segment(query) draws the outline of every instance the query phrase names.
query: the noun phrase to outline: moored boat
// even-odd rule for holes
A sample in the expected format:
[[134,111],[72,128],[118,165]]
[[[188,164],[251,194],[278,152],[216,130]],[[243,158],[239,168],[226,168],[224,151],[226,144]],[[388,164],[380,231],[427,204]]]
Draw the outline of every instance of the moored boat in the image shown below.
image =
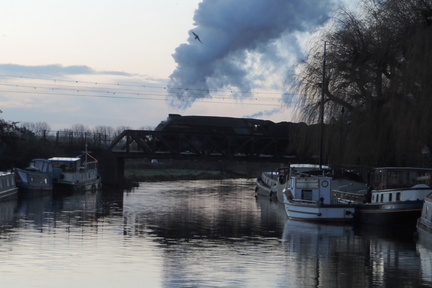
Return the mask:
[[427,240],[432,240],[432,194],[429,194],[424,200],[423,204],[420,218],[418,218],[416,227],[417,229],[418,236]]
[[288,166],[290,167],[281,168],[278,170],[277,193],[277,197],[280,202],[284,204],[284,195],[283,197],[284,190],[290,187],[291,183],[289,180],[292,176],[299,175],[322,175],[330,172],[330,167],[324,165],[310,164],[292,164]]
[[16,186],[15,175],[14,173],[10,172],[2,172],[4,171],[0,172],[0,199],[6,199],[17,195],[18,187]]
[[375,225],[405,227],[409,229],[415,228],[418,219],[421,215],[424,199],[432,192],[431,183],[432,169],[425,168],[405,167],[383,167],[379,168],[375,168],[371,175],[373,184],[369,187],[365,196],[365,203],[359,205],[356,214],[356,218],[360,224],[364,224]]
[[23,190],[32,190],[23,192],[25,193],[31,193],[31,191],[52,191],[52,166],[50,160],[39,158],[35,158],[37,159],[32,159],[28,167],[24,169],[15,168],[16,178],[16,183],[19,188]]
[[49,159],[53,166],[53,189],[58,192],[67,191],[88,191],[86,190],[95,191],[101,188],[101,179],[98,172],[98,161],[86,151],[82,155],[75,157],[54,157]]
[[332,177],[321,175],[314,175],[303,173],[291,175],[288,181],[290,182],[288,186],[283,193],[285,209],[287,216],[291,219],[314,222],[324,222],[343,223],[350,222],[354,219],[355,211],[355,205],[347,203],[340,203],[332,195]]
[[276,171],[268,171],[262,172],[260,177],[256,181],[256,186],[255,191],[256,195],[261,195],[281,199],[280,202],[283,202],[281,195],[282,191],[285,187],[285,183],[286,177],[289,173],[289,167],[278,168]]
[[256,186],[255,190],[256,196],[261,195],[269,197],[277,197],[278,172],[272,171],[270,172],[262,172],[261,177],[257,178],[256,182]]

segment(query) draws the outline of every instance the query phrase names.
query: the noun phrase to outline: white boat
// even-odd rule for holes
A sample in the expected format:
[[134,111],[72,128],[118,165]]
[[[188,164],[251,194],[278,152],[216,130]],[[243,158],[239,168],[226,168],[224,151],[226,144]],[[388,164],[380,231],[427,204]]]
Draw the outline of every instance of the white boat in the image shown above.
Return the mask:
[[261,177],[257,178],[255,191],[256,195],[260,195],[272,197],[277,195],[276,190],[278,176],[277,172],[271,171],[273,172],[262,172]]
[[399,227],[405,227],[411,229],[415,229],[417,221],[421,214],[425,198],[432,192],[431,184],[432,174],[432,169],[425,168],[405,167],[382,167],[380,168],[375,168],[371,176],[372,181],[365,196],[365,203],[359,205],[357,211],[358,221],[363,224],[387,226],[395,225]]
[[289,180],[292,176],[297,175],[313,175],[326,173],[330,173],[331,171],[329,166],[326,166],[314,164],[292,164],[288,167],[283,169],[279,174],[277,186],[277,197],[280,202],[284,203],[283,193],[285,189],[290,188],[291,183]]
[[[16,178],[16,183],[19,188],[26,190],[30,190],[35,191],[35,190],[46,191],[51,191],[53,186],[52,185],[52,165],[49,160],[40,158],[35,158],[37,159],[32,159],[28,167],[24,169],[15,168]],[[27,191],[23,193],[31,193],[31,191]]]
[[281,193],[285,186],[284,181],[289,172],[289,167],[287,168],[279,168],[275,171],[267,172],[262,172],[261,177],[257,178],[255,191],[256,195],[261,195],[270,197],[277,198],[279,193]]
[[291,219],[314,222],[323,222],[344,223],[353,221],[356,207],[348,203],[340,203],[337,199],[333,197],[333,193],[332,189],[333,181],[332,177],[324,175],[314,175],[303,173],[296,173],[291,175],[288,181],[289,183],[283,194],[286,214]]
[[423,204],[420,218],[418,218],[416,227],[417,229],[417,233],[420,240],[426,243],[432,243],[432,194],[429,194],[424,200]]
[[88,153],[84,152],[83,154],[77,157],[54,157],[49,159],[53,166],[53,188],[57,191],[84,191],[88,190],[93,191],[100,189],[101,185],[101,179],[98,172],[98,161]]
[[0,172],[0,199],[4,199],[12,197],[17,195],[18,187],[16,186],[15,175],[14,173],[8,172],[2,172],[4,171]]

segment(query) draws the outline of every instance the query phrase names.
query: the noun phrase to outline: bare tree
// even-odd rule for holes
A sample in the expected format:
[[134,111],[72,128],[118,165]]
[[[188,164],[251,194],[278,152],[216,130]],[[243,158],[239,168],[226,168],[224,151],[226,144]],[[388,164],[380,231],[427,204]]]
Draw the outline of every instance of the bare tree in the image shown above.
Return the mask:
[[[352,123],[345,136],[350,156],[344,158],[352,163],[371,165],[386,164],[403,164],[409,161],[410,155],[420,151],[422,146],[431,142],[432,129],[429,124],[432,119],[428,110],[432,103],[429,94],[431,84],[429,71],[432,61],[430,54],[432,47],[431,31],[432,0],[389,0],[385,1],[365,0],[362,13],[358,14],[345,10],[339,15],[336,29],[322,34],[322,40],[311,49],[308,59],[299,66],[301,73],[297,76],[296,91],[301,96],[298,107],[302,114],[302,119],[312,124],[318,120],[322,88],[325,95],[325,118],[327,123],[332,119]],[[330,45],[326,55],[325,78],[323,79],[323,57],[322,53],[324,40]],[[339,152],[333,151],[334,156]]]

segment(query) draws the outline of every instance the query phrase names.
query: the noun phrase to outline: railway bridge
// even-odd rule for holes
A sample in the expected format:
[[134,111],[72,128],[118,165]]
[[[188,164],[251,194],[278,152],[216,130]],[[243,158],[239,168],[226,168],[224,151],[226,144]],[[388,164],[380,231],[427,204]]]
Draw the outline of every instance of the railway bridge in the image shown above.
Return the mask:
[[200,160],[220,161],[221,160],[261,162],[259,161],[272,162],[287,162],[294,157],[288,153],[287,149],[289,142],[288,136],[243,135],[218,133],[195,133],[173,132],[137,130],[125,130],[114,139],[108,147],[102,160],[102,177],[113,183],[122,183],[124,179],[124,161],[128,158],[169,159]]

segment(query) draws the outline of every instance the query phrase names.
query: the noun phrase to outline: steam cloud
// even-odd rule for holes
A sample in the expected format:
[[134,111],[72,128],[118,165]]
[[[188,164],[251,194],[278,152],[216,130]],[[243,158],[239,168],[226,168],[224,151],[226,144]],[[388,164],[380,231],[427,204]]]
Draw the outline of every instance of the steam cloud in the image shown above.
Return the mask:
[[[298,34],[312,31],[328,19],[331,5],[335,2],[328,0],[203,0],[195,12],[194,19],[196,28],[189,32],[188,43],[177,46],[173,57],[178,66],[171,75],[168,85],[169,99],[173,105],[183,108],[190,107],[196,99],[211,97],[211,92],[225,88],[235,90],[234,97],[245,97],[257,85],[269,84],[268,79],[290,64],[288,58],[299,58],[302,54],[298,40]],[[195,38],[192,31],[198,35],[202,43]]]

